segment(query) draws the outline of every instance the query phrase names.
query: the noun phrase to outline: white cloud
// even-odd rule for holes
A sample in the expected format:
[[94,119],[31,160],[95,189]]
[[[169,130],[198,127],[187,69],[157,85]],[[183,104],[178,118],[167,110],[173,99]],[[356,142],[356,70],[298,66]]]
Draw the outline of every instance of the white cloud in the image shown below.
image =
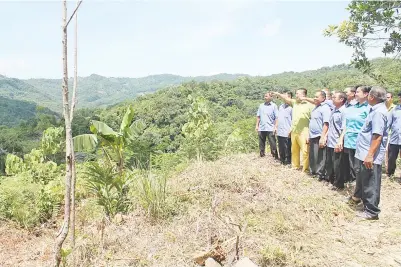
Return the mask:
[[266,24],[265,25],[263,28],[263,34],[268,37],[272,37],[278,34],[280,30],[281,26],[281,20],[279,19],[275,19],[274,21]]

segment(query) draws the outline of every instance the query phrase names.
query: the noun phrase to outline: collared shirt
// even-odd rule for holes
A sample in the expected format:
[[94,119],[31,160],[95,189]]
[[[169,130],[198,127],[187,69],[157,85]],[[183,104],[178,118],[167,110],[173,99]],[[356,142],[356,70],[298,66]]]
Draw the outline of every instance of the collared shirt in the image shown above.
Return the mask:
[[329,100],[325,100],[324,103],[325,103],[329,106],[332,111],[335,107],[332,100],[328,99]]
[[323,128],[324,123],[329,123],[331,111],[329,106],[325,103],[324,102],[314,107],[316,108],[312,109],[311,116],[309,127],[309,138],[313,138],[321,136]]
[[359,133],[368,115],[369,109],[367,101],[362,104],[358,103],[354,105],[347,108],[344,114],[344,121],[342,124],[342,128],[346,127],[346,131],[344,137],[344,147],[351,149],[356,149],[356,141]]
[[257,112],[257,116],[260,117],[259,127],[258,131],[273,131],[274,129],[274,125],[277,118],[278,109],[276,104],[272,102],[268,102],[270,103],[264,103],[260,104],[260,105]]
[[346,108],[347,108],[354,105],[358,103],[355,99],[352,99],[349,103],[347,100],[345,104],[344,104]]
[[376,134],[382,136],[382,139],[379,147],[373,156],[373,163],[380,165],[383,163],[386,147],[388,135],[388,121],[387,123],[388,116],[388,112],[384,102],[375,105],[370,108],[369,114],[358,136],[357,140],[355,157],[362,161],[364,161],[367,155],[371,145],[373,134]]
[[309,124],[311,116],[311,113],[314,107],[314,105],[306,101],[298,102],[296,100],[292,100],[291,104],[293,108],[292,121],[291,131],[294,133],[303,133],[305,132],[307,134],[309,130]]
[[396,105],[393,103],[389,106],[391,107],[388,107],[388,112],[391,112]]
[[329,125],[327,143],[327,147],[334,148],[338,142],[338,140],[341,134],[342,125],[344,114],[345,109],[346,111],[346,107],[344,105],[337,109],[336,107],[335,107],[331,115]]
[[292,114],[292,110],[293,108],[289,105],[285,103],[281,104],[278,110],[278,118],[277,135],[283,137],[288,137],[289,133],[291,130]]
[[396,105],[388,115],[388,127],[390,132],[391,130],[391,134],[389,139],[389,143],[392,144],[397,145],[401,145],[401,105]]

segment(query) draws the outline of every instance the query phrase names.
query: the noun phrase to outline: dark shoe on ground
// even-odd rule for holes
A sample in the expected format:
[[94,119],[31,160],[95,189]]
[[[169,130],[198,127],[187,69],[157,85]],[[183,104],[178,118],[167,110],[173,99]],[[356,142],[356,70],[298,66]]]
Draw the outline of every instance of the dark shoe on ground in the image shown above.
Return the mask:
[[345,202],[349,205],[352,206],[357,206],[360,202],[361,204],[361,199],[355,199],[351,196],[347,198]]
[[361,212],[357,212],[356,216],[362,218],[360,219],[369,220],[379,220],[378,215],[373,215],[365,211],[359,211]]
[[334,191],[340,191],[344,190],[344,187],[338,187],[333,185],[330,189]]

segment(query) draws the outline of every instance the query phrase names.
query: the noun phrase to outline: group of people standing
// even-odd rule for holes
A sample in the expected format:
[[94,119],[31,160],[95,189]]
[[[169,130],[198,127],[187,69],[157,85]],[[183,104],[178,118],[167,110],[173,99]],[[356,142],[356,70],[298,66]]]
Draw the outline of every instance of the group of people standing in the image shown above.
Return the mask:
[[[320,90],[315,93],[314,98],[307,98],[307,89],[302,88],[297,90],[295,100],[291,92],[267,92],[264,97],[266,101],[260,105],[257,112],[256,130],[259,136],[260,157],[265,157],[266,138],[269,144],[272,157],[284,164],[303,171],[325,183],[333,190],[343,190],[346,182],[356,181],[354,193],[347,201],[350,205],[359,207],[360,211],[357,215],[365,219],[377,219],[380,212],[379,204],[382,173],[382,166],[385,162],[387,175],[393,175],[396,168],[396,161],[401,148],[401,105],[396,106],[392,103],[393,95],[383,88],[358,85],[352,87],[348,87],[343,91]],[[281,98],[284,102],[279,107],[272,101],[274,96]]]

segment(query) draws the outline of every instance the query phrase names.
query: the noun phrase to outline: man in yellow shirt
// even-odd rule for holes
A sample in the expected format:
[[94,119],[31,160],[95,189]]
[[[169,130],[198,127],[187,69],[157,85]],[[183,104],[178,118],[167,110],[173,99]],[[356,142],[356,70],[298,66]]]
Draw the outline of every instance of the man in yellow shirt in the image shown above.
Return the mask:
[[304,100],[300,100],[307,96],[307,89],[301,88],[296,91],[296,99],[288,98],[287,94],[281,94],[275,91],[273,94],[279,97],[285,101],[285,102],[293,107],[292,123],[290,132],[292,145],[291,149],[292,153],[292,164],[294,168],[300,168],[300,155],[302,155],[303,162],[302,167],[302,172],[307,172],[309,165],[309,146],[307,143],[309,136],[309,125],[311,117],[311,113],[314,107],[314,105]]

